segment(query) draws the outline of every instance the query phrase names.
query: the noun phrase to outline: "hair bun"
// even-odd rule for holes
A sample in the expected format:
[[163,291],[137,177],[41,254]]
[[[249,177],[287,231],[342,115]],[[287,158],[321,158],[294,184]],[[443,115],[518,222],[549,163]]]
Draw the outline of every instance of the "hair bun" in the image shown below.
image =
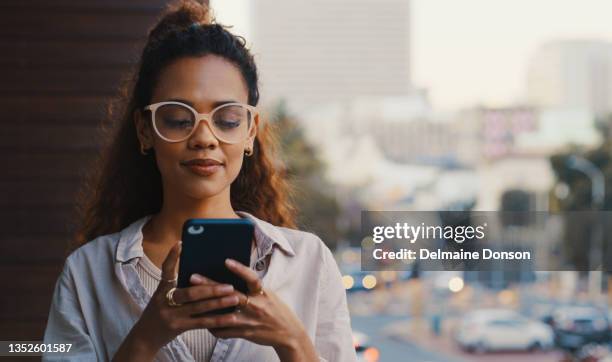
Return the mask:
[[214,23],[214,18],[206,0],[182,0],[177,2],[170,4],[162,17],[155,27],[150,31],[149,36],[152,39],[158,39],[163,38],[170,33],[184,30],[195,24],[204,25]]

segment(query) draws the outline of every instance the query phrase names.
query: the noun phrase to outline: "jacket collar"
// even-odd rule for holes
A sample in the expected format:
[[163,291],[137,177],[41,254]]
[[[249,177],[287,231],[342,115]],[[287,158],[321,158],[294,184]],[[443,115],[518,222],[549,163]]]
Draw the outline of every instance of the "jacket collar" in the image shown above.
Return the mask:
[[295,256],[294,250],[289,241],[286,237],[285,234],[280,231],[280,228],[256,217],[249,213],[244,211],[236,211],[236,213],[249,219],[255,224],[255,230],[256,242],[259,243],[259,238],[263,241],[262,245],[275,244],[289,256]]
[[[245,211],[236,211],[237,214],[252,221],[255,226],[255,238],[257,246],[262,253],[267,251],[275,244],[286,254],[290,256],[294,256],[295,252],[286,236],[280,231],[278,227],[256,217]],[[142,229],[153,215],[148,215],[137,220],[122,230],[121,230],[116,252],[116,261],[124,263],[138,257],[141,257],[145,254],[142,246]]]

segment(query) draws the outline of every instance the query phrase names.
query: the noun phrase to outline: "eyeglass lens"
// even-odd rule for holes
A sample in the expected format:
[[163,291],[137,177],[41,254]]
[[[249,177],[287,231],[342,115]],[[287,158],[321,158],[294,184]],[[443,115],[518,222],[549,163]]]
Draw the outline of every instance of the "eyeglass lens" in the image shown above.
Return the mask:
[[[235,143],[244,140],[247,136],[251,121],[251,111],[242,105],[230,104],[217,108],[211,116],[211,122],[212,133],[221,141],[229,143]],[[192,132],[196,122],[196,115],[190,109],[185,106],[174,104],[166,104],[161,106],[156,110],[154,122],[159,133],[164,137],[170,140],[177,141],[187,138]]]

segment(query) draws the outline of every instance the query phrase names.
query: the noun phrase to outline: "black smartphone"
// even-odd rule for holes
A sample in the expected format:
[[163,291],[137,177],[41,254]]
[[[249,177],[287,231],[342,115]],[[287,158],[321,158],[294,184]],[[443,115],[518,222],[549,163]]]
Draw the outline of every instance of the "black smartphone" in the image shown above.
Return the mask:
[[[249,219],[189,219],[183,224],[182,237],[182,249],[180,257],[177,287],[183,288],[191,286],[190,275],[197,273],[215,281],[221,283],[234,285],[234,289],[246,294],[248,290],[246,282],[228,269],[225,265],[225,259],[230,258],[238,261],[245,265],[250,266],[251,245],[254,234],[254,225]],[[235,306],[216,310],[204,314],[216,314],[229,313],[235,310]]]

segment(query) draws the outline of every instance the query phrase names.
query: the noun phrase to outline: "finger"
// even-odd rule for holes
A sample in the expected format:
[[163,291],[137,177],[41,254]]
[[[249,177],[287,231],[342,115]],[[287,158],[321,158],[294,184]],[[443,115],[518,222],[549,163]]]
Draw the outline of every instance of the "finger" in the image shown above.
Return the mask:
[[[246,306],[247,296],[239,291],[236,291],[235,294],[238,298],[239,301],[238,304],[241,308],[244,308]],[[249,302],[250,304],[250,301]]]
[[209,329],[210,332],[214,337],[219,338],[225,339],[232,338],[242,338],[246,337],[242,334],[246,332],[244,332],[244,328],[226,327],[224,328],[217,328]]
[[190,282],[195,285],[210,285],[221,284],[200,274],[195,273],[193,274],[192,274],[190,278]]
[[[238,307],[239,305],[241,317],[246,317],[258,321],[265,317],[268,313],[265,310],[267,304],[262,301],[259,294],[253,295],[246,295],[239,292],[235,293],[239,300]],[[267,294],[262,298],[267,298],[268,294]]]
[[232,284],[221,284],[217,285],[198,285],[185,288],[180,288],[175,291],[173,295],[174,302],[181,304],[199,301],[204,299],[208,299],[218,297],[222,297],[231,294],[234,290]]
[[237,261],[228,258],[225,261],[226,266],[234,273],[241,277],[242,279],[246,281],[249,291],[253,293],[260,291],[262,288],[261,280],[255,271]]
[[226,315],[231,317],[232,321],[225,326],[221,326],[210,329],[211,333],[214,330],[219,332],[223,330],[236,329],[261,329],[263,325],[260,321],[240,311],[235,311]]
[[236,323],[237,318],[236,313],[227,313],[227,314],[204,316],[193,318],[188,318],[182,320],[186,329],[196,329],[203,328],[208,329],[233,327]]
[[180,255],[182,248],[182,241],[178,241],[169,251],[162,265],[162,283],[167,284],[169,288],[177,284],[175,283],[163,283],[164,280],[170,280],[176,278],[178,271],[178,263]]
[[229,295],[219,298],[213,298],[201,301],[190,303],[184,306],[184,315],[190,317],[194,315],[208,312],[219,309],[236,306],[238,304],[239,300],[238,296],[234,295]]
[[242,320],[238,316],[234,326],[214,328],[208,330],[217,338],[243,338],[247,339],[255,335],[258,331],[261,336],[261,329],[259,323],[253,323],[248,320]]

